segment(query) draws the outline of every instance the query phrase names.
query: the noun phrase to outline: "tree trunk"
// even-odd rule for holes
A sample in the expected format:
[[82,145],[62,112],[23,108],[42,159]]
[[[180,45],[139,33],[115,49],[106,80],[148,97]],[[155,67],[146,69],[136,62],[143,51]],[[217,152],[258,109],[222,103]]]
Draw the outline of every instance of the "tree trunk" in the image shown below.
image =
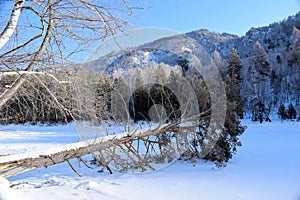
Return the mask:
[[15,3],[11,13],[10,18],[6,25],[6,26],[0,35],[0,49],[4,46],[11,37],[15,30],[17,26],[18,21],[21,13],[23,4],[24,4],[25,0],[15,0]]
[[[49,8],[48,6],[49,12],[49,21],[46,33],[41,45],[26,69],[27,72],[33,71],[35,66],[39,59],[42,55],[51,36],[51,32],[53,28],[53,12],[52,1],[50,0],[48,0]],[[12,98],[17,91],[22,85],[25,82],[26,78],[26,74],[23,74],[19,76],[19,77],[13,84],[10,88],[7,89],[1,94],[0,99],[0,108],[2,108],[8,101],[8,100]],[[15,2],[19,2],[18,0]]]
[[[208,118],[210,116],[209,111],[206,111],[190,118],[180,121],[176,121],[166,126],[152,127],[152,129],[140,132],[136,131],[130,134],[118,135],[111,135],[100,138],[78,142],[79,143],[68,144],[58,148],[41,151],[22,154],[8,155],[0,157],[0,176],[7,178],[31,170],[39,168],[46,167],[67,161],[74,158],[79,158],[84,155],[93,154],[96,152],[102,153],[107,150],[118,148],[130,159],[137,164],[136,167],[146,172],[146,168],[152,170],[156,169],[150,165],[140,154],[139,150],[132,145],[134,141],[140,140],[146,143],[148,148],[153,148],[154,145],[165,145],[158,141],[154,141],[152,136],[156,136],[159,138],[169,132],[173,132],[177,135],[185,136],[187,139],[187,134],[194,134],[195,130],[202,124],[196,124],[191,126],[188,122],[186,126],[177,127],[189,121],[196,121],[200,119]],[[110,156],[109,160],[105,160],[104,156],[101,156],[100,161],[106,168],[113,159],[119,159],[115,157],[115,151],[113,150],[113,152]],[[165,151],[161,151],[157,157],[161,157],[163,161],[169,156],[174,156],[169,148],[165,148]],[[180,146],[176,148],[171,149],[180,152]],[[179,144],[178,140],[175,144]],[[169,145],[164,147],[170,147]]]
[[100,140],[92,144],[84,141],[76,143],[66,145],[56,149],[42,152],[34,152],[30,154],[25,154],[11,155],[0,157],[0,176],[5,178],[9,177],[14,176],[20,173],[39,168],[46,167],[67,161],[70,159],[77,158],[109,147],[118,141],[121,141],[122,139],[118,140],[114,139],[110,139],[104,141]]

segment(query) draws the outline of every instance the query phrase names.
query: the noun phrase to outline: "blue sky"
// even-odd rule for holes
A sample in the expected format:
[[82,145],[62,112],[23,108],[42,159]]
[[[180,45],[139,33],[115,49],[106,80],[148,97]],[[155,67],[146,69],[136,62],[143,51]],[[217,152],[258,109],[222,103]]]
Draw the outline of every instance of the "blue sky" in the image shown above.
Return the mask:
[[158,27],[172,29],[182,33],[204,28],[216,32],[226,32],[239,35],[243,35],[252,27],[258,27],[270,24],[270,23],[281,20],[300,11],[300,0],[141,0],[143,5],[150,6],[150,8],[148,9],[136,12],[137,17],[134,23],[138,27]]

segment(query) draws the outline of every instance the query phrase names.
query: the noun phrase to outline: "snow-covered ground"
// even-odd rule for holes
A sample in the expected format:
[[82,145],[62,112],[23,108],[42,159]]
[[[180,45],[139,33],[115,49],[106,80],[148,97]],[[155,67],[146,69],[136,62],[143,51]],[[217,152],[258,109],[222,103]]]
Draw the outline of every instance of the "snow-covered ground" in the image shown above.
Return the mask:
[[[174,200],[178,199],[217,200],[221,199],[226,200],[300,200],[300,122],[276,122],[259,124],[248,121],[243,121],[249,127],[241,138],[243,146],[225,168],[215,168],[213,163],[198,162],[194,164],[178,161],[163,169],[151,173],[129,174],[116,172],[110,176],[107,172],[101,173],[84,167],[76,168],[84,177],[77,177],[65,162],[45,169],[39,169],[31,171],[6,179],[0,178],[0,200],[36,200],[41,199],[45,200],[62,199],[71,200],[116,199],[152,199],[169,199]],[[0,127],[0,155],[19,153],[41,150],[79,141],[75,124],[64,126],[16,126],[12,125]],[[76,160],[72,161],[76,167]]]

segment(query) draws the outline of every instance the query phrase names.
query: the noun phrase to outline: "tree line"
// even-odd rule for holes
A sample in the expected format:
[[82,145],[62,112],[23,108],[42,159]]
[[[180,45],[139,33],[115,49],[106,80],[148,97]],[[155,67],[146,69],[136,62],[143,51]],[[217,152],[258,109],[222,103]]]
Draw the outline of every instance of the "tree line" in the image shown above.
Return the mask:
[[[96,125],[102,121],[109,120],[114,120],[116,113],[111,112],[111,92],[117,84],[121,91],[123,86],[126,87],[124,77],[121,76],[113,79],[110,74],[102,74],[98,72],[80,70],[72,75],[68,76],[69,83],[63,84],[59,84],[46,76],[39,77],[40,82],[35,79],[28,79],[22,86],[14,97],[0,111],[0,121],[3,123],[67,123],[73,120],[84,120],[91,121]],[[186,76],[179,70],[171,70],[168,76],[163,64],[159,64],[156,70],[155,84],[148,85],[144,83],[143,77],[140,68],[134,71],[134,81],[135,89],[130,98],[128,107],[131,120],[138,121],[159,121],[164,120],[165,123],[171,123],[179,119],[182,115],[181,108],[185,106],[180,104],[175,94],[169,89],[171,85],[176,88],[180,88],[183,79],[187,80],[196,95],[199,106],[199,113],[207,111],[211,108],[210,95],[205,82],[200,75],[195,73]],[[245,127],[241,125],[240,119],[243,115],[245,102],[241,94],[242,82],[242,66],[241,61],[235,49],[232,49],[228,61],[227,71],[224,77],[226,87],[227,103],[227,110],[224,127],[222,129],[222,136],[217,142],[213,151],[207,154],[204,159],[215,161],[221,165],[230,159],[236,151],[236,148],[241,145],[238,137],[244,132]],[[183,159],[191,159],[199,156],[210,121],[209,119],[201,119],[201,123],[205,125],[198,127],[192,144],[188,151],[183,155]],[[0,81],[2,89],[14,81],[15,77],[8,76]],[[59,108],[50,94],[54,94],[57,99],[72,115]],[[66,78],[67,75],[58,70],[56,76]],[[151,110],[155,104],[154,110]]]
[[[276,113],[283,104],[290,105],[295,105],[295,109],[299,108],[300,102],[300,78],[300,57],[299,44],[300,32],[295,26],[293,30],[294,44],[287,52],[287,62],[283,64],[283,58],[278,54],[275,59],[278,65],[282,65],[282,69],[280,70],[272,68],[266,52],[258,41],[253,45],[252,55],[249,59],[249,66],[245,74],[246,78],[243,88],[243,96],[247,97],[247,102],[245,108],[246,111],[251,111],[253,121],[260,121],[264,120],[269,121],[269,113]],[[279,114],[279,118],[283,116]]]

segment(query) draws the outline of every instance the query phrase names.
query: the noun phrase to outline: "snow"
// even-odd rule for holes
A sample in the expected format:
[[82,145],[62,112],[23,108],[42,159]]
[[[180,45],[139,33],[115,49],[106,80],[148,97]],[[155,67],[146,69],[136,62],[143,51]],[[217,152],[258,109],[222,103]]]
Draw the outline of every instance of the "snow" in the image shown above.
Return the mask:
[[[166,125],[160,125],[157,123],[151,123],[151,127],[145,123],[146,124],[136,124],[130,126],[131,132],[125,132],[123,125],[107,127],[106,131],[102,131],[103,127],[97,126],[88,125],[87,122],[77,122],[76,125],[79,135],[82,141],[76,142],[69,144],[65,144],[61,143],[60,138],[64,141],[69,141],[62,139],[68,135],[63,133],[48,132],[28,131],[30,132],[16,130],[15,132],[7,133],[7,131],[2,131],[3,139],[3,143],[10,143],[6,146],[12,146],[12,144],[8,141],[12,141],[16,140],[20,142],[20,139],[23,140],[27,137],[31,137],[31,139],[37,142],[40,141],[41,142],[48,138],[52,136],[53,143],[59,142],[62,144],[56,144],[56,147],[49,148],[45,148],[45,146],[53,146],[48,144],[39,145],[35,145],[28,150],[30,142],[26,143],[23,145],[15,145],[19,148],[21,147],[22,149],[13,149],[14,153],[8,153],[8,151],[3,150],[2,154],[0,154],[0,163],[3,163],[26,158],[37,158],[43,155],[49,155],[65,151],[86,147],[92,144],[96,144],[119,138],[130,135],[136,135],[141,134],[147,131],[156,129],[158,127],[162,128]],[[75,136],[76,130],[72,128],[72,132],[68,132]],[[23,153],[18,153],[19,150]],[[62,133],[64,137],[61,138]],[[73,127],[70,124],[69,127]],[[52,127],[46,127],[49,129]],[[9,151],[13,151],[10,148]]]
[[0,177],[0,199],[2,200],[17,199],[16,193],[10,188],[10,183],[9,181],[5,179]]
[[[111,175],[106,172],[102,173],[89,169],[84,166],[78,167],[76,159],[71,162],[84,177],[77,177],[65,162],[48,168],[29,171],[7,179],[0,178],[0,200],[24,199],[30,200],[41,199],[45,200],[62,199],[81,199],[131,199],[169,199],[174,200],[178,199],[229,200],[300,200],[300,122],[276,122],[260,124],[248,121],[242,121],[248,128],[241,138],[243,145],[233,159],[223,168],[216,168],[213,163],[200,161],[193,163],[177,161],[168,167],[154,172],[133,174],[134,173],[123,173],[116,171]],[[61,147],[67,144],[80,141],[75,124],[64,126],[32,126],[28,125],[22,126],[11,125],[0,127],[0,155],[16,153],[23,153]]]

